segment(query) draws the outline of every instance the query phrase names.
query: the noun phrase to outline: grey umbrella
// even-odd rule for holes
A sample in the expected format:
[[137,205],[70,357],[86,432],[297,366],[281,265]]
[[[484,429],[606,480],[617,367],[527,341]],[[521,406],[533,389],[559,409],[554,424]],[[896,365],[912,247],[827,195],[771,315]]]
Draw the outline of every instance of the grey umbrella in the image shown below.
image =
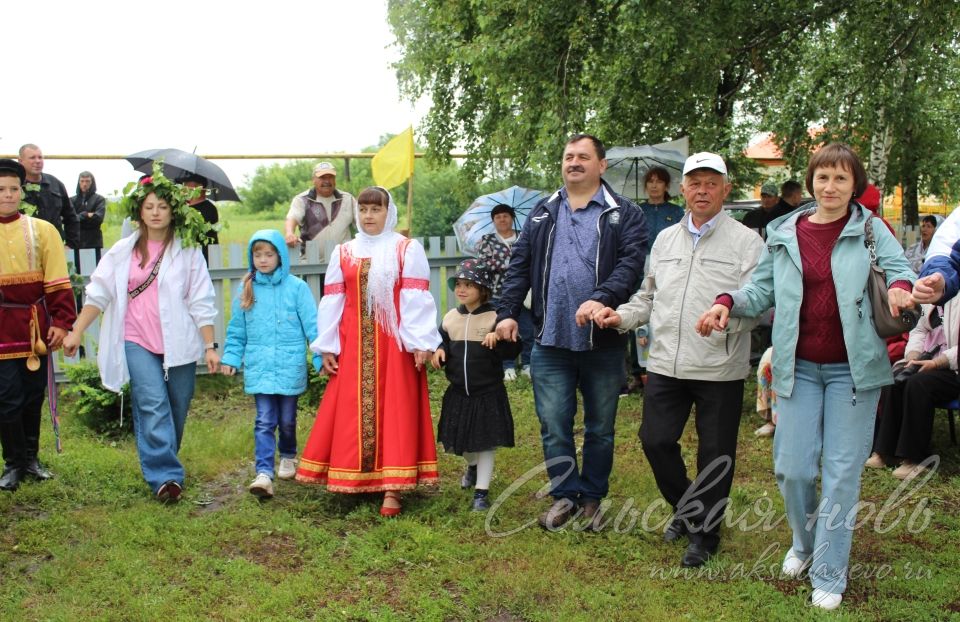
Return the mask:
[[687,156],[679,151],[658,146],[645,145],[629,147],[613,147],[607,150],[606,155],[608,166],[603,177],[616,192],[633,200],[647,198],[643,180],[646,171],[655,166],[661,166],[669,172],[672,179],[668,192],[673,196],[678,196],[682,169]]
[[125,159],[132,164],[135,170],[148,174],[152,172],[152,165],[154,161],[163,159],[163,175],[175,180],[184,175],[197,175],[204,178],[208,181],[208,189],[212,189],[212,200],[224,200],[241,201],[227,176],[220,167],[197,155],[178,149],[168,148],[166,149],[150,149],[129,155]]

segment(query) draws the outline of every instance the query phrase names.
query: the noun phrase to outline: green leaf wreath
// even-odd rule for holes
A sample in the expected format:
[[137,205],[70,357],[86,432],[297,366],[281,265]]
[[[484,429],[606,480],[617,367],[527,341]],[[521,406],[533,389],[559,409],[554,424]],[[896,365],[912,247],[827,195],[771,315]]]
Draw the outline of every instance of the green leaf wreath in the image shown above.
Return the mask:
[[163,163],[162,159],[153,162],[152,174],[142,178],[137,182],[130,182],[124,189],[124,196],[121,200],[121,210],[135,222],[140,222],[140,211],[142,203],[149,194],[154,193],[170,205],[173,215],[172,221],[176,235],[184,246],[198,246],[212,241],[208,235],[216,229],[204,220],[200,212],[189,205],[188,201],[195,199],[202,192],[201,188],[189,188],[173,182],[162,173]]
[[28,182],[23,185],[22,197],[19,207],[19,211],[29,216],[34,216],[39,202],[38,195],[41,189],[40,184]]

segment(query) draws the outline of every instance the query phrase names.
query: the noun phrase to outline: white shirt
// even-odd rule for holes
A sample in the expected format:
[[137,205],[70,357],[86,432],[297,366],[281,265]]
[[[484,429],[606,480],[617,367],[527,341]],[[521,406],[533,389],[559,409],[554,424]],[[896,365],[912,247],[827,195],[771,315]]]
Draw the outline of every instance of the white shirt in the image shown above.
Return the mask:
[[687,223],[689,233],[691,234],[694,248],[695,249],[701,237],[707,233],[712,228],[716,225],[716,222],[722,211],[718,213],[698,229],[696,228],[692,214]]

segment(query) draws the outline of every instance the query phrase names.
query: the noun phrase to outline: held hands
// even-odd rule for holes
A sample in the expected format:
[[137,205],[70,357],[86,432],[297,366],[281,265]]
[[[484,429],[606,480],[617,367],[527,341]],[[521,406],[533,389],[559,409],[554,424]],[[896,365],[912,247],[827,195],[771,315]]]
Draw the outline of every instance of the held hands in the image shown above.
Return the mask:
[[714,331],[722,331],[727,327],[729,319],[729,308],[721,304],[715,304],[699,318],[695,326],[695,330],[703,337],[707,337]]
[[517,322],[513,319],[508,318],[500,321],[497,325],[495,331],[497,339],[507,341],[516,342],[517,340],[519,331]]
[[593,312],[592,321],[600,328],[614,328],[619,327],[622,321],[622,317],[611,307],[603,307],[594,313]]
[[78,351],[81,341],[82,334],[74,331],[72,331],[63,338],[62,343],[64,350],[64,354],[69,357],[73,357]]
[[935,272],[925,277],[919,279],[915,282],[912,294],[912,300],[917,304],[933,304],[939,301],[943,297],[945,284],[942,273]]
[[415,366],[418,371],[425,367],[427,363],[431,361],[433,353],[432,351],[420,350],[414,350],[414,358]]
[[443,348],[438,348],[434,353],[431,359],[431,367],[434,369],[439,369],[444,364],[446,359],[445,352]]
[[205,360],[209,373],[215,373],[218,371],[220,364],[220,356],[215,349],[210,348],[205,351]]
[[55,350],[61,347],[68,330],[50,325],[47,336],[47,341],[51,350]]
[[322,353],[322,370],[330,375],[335,375],[338,371],[339,367],[336,354],[331,353]]
[[226,376],[234,376],[237,370],[234,367],[226,365],[221,365],[220,369],[222,374]]
[[487,333],[482,342],[483,346],[489,349],[495,349],[498,341],[496,331],[491,332]]
[[888,301],[891,314],[895,317],[898,317],[902,308],[912,307],[916,304],[910,292],[899,288],[890,288],[888,291]]
[[[575,315],[575,322],[578,327],[583,327],[588,325],[591,321],[595,321],[595,315],[605,308],[604,304],[598,301],[592,300],[588,300],[580,305]],[[604,327],[598,323],[597,325],[602,328]]]

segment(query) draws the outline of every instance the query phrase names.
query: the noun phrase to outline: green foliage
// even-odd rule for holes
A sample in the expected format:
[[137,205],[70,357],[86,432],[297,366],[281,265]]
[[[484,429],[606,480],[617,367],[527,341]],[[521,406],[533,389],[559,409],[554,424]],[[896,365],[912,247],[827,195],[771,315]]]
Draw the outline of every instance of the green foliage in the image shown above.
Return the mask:
[[184,246],[196,246],[205,242],[210,232],[218,230],[219,226],[207,224],[200,212],[189,205],[188,201],[195,199],[201,191],[199,188],[191,188],[175,183],[163,174],[163,160],[159,159],[153,162],[151,175],[143,177],[137,182],[129,182],[124,189],[124,195],[120,202],[122,211],[135,222],[140,222],[142,203],[152,193],[162,199],[170,206],[172,213],[172,225]]
[[[759,129],[776,131],[795,170],[804,167],[811,145],[821,138],[849,140],[866,156],[873,136],[889,130],[893,146],[886,183],[905,183],[929,192],[960,195],[956,182],[944,189],[960,172],[960,105],[958,43],[960,5],[955,2],[896,2],[892,0],[740,0],[720,2],[628,2],[596,0],[574,3],[533,3],[520,0],[389,0],[389,20],[403,56],[397,66],[401,89],[408,98],[432,97],[432,106],[424,124],[429,157],[443,162],[452,148],[471,152],[464,173],[480,180],[502,160],[511,171],[531,170],[556,178],[564,138],[581,130],[599,135],[607,145],[652,144],[689,135],[692,150],[713,150],[727,157],[735,188],[750,187],[758,180],[754,164],[742,155],[750,136]],[[828,131],[815,141],[807,134],[811,125],[825,125]]]
[[[73,365],[66,365],[64,371],[69,381],[65,386],[63,393],[69,404],[69,412],[75,415],[87,427],[97,433],[112,436],[122,436],[131,434],[133,430],[132,416],[129,411],[130,407],[130,388],[128,383],[122,389],[122,396],[107,389],[102,386],[98,368],[95,362],[87,360]],[[121,400],[127,412],[123,416],[121,425]]]
[[[526,185],[544,180],[529,173],[518,174],[481,184],[460,174],[460,168],[453,162],[421,161],[416,162],[413,186],[412,224],[409,228],[413,236],[421,237],[453,235],[452,224],[469,206],[477,196],[515,184]],[[296,161],[258,168],[247,187],[239,189],[243,202],[243,210],[252,214],[267,214],[283,219],[293,197],[311,187],[314,161]],[[370,159],[354,158],[349,160],[349,180],[345,160],[332,160],[338,169],[337,188],[355,195],[373,183]],[[392,189],[399,213],[400,228],[406,228],[407,198],[407,185]],[[366,148],[364,152],[374,153],[393,136],[384,134],[379,145]]]
[[753,171],[741,155],[748,133],[737,128],[737,105],[750,100],[775,63],[773,59],[790,56],[790,41],[813,22],[824,21],[842,5],[838,0],[814,3],[797,0],[775,0],[758,4],[752,0],[718,3],[613,2],[601,0],[573,3],[533,3],[511,0],[472,3],[443,0],[390,0],[388,17],[404,57],[397,66],[401,87],[410,99],[430,94],[433,104],[426,121],[426,135],[432,156],[441,160],[451,148],[462,146],[477,157],[468,161],[467,172],[477,179],[499,158],[507,158],[512,171],[533,168],[554,174],[566,136],[583,130],[599,135],[607,145],[656,143],[688,135],[693,149],[718,151],[731,159],[733,180],[744,183]]
[[[804,168],[811,149],[822,141],[839,140],[852,144],[863,157],[865,164],[872,159],[871,176],[881,187],[904,186],[904,216],[908,223],[917,224],[917,194],[940,194],[949,200],[960,197],[960,187],[954,181],[960,174],[960,129],[955,121],[960,117],[960,37],[960,4],[924,2],[912,3],[865,0],[853,3],[828,26],[820,29],[817,37],[798,41],[798,53],[802,59],[790,73],[781,72],[765,85],[764,94],[768,105],[763,115],[765,125],[779,136],[784,152],[795,169]],[[810,135],[809,126],[822,126],[823,134]]]
[[[307,391],[301,395],[298,401],[298,405],[302,408],[311,408],[315,409],[321,399],[329,380],[329,376],[325,374],[321,374],[315,371],[311,362],[308,362],[308,384]],[[308,355],[308,359],[313,358]]]

